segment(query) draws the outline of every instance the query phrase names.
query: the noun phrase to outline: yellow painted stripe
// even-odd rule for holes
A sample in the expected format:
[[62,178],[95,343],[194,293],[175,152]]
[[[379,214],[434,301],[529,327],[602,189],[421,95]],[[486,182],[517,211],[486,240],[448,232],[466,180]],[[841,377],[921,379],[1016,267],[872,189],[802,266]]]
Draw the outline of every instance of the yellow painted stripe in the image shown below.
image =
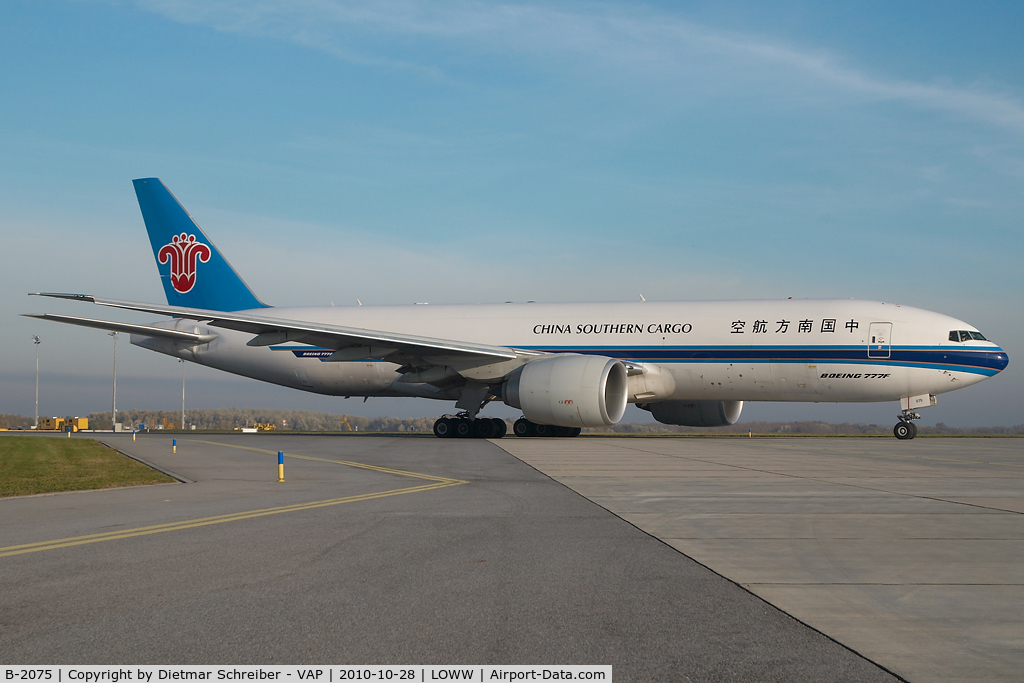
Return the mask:
[[[290,455],[296,458],[329,462],[403,476],[429,480],[433,483],[373,493],[361,494],[339,498],[253,510],[155,525],[4,547],[0,547],[0,557],[5,557],[75,546],[206,526],[277,514],[300,511],[348,503],[364,501],[405,494],[422,492],[469,483],[463,480],[441,477],[343,461],[328,460],[306,456]],[[260,449],[208,442],[200,442],[267,453],[272,452]]]
[[[469,483],[463,481],[419,473],[347,461],[292,454],[285,452],[284,457],[315,461],[326,462],[375,471],[441,482],[450,482]],[[190,440],[199,443],[251,451],[261,453],[275,455],[279,452],[247,446],[241,446],[216,442],[199,440]]]

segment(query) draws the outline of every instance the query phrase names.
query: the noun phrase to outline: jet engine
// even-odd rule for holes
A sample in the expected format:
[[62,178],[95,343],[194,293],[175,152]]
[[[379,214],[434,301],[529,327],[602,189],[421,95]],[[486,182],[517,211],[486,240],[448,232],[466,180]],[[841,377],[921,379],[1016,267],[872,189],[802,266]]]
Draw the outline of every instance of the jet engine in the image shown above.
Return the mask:
[[597,427],[615,424],[623,417],[627,401],[627,370],[620,361],[608,357],[584,355],[566,355],[530,362],[514,371],[502,385],[502,399],[506,404],[522,410],[526,419],[534,423],[567,427]]
[[637,405],[643,409],[650,411],[657,422],[665,424],[698,427],[716,427],[734,424],[739,419],[743,406],[743,401],[701,401],[672,400]]

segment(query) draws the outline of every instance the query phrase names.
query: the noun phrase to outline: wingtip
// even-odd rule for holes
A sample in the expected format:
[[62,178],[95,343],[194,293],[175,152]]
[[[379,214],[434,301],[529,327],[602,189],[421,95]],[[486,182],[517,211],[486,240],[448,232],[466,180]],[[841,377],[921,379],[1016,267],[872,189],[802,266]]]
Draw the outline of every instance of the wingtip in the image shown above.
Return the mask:
[[90,302],[95,302],[95,297],[92,295],[73,293],[40,292],[39,292],[30,292],[29,296],[39,296],[53,298],[57,298]]

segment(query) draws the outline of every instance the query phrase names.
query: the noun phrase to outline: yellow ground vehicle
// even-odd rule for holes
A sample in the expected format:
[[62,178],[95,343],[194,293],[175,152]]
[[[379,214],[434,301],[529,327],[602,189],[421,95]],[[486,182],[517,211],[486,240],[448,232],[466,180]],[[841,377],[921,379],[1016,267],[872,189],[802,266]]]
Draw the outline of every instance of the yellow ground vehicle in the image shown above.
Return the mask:
[[249,432],[264,431],[271,431],[276,430],[276,425],[273,423],[263,423],[255,422],[252,424],[242,428],[234,427],[235,431]]
[[78,417],[45,417],[39,419],[38,431],[67,431],[76,432],[88,429],[88,418]]

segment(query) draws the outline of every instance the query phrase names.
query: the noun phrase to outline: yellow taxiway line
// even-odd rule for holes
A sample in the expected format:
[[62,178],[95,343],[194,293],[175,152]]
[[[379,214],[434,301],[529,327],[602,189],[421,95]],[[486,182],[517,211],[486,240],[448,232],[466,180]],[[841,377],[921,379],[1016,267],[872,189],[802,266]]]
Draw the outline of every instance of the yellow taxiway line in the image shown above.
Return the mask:
[[[380,472],[429,480],[439,482],[451,482],[451,485],[469,483],[464,481],[401,470],[353,462],[285,453],[285,457],[299,459],[332,463]],[[242,446],[202,440],[189,440],[199,443],[251,451],[265,454],[276,455],[277,451],[263,449],[247,446]]]
[[[325,500],[252,510],[155,525],[4,547],[0,547],[0,557],[4,557],[127,538],[212,525],[277,514],[300,511],[348,503],[358,502],[399,495],[421,492],[469,483],[466,481],[358,463],[297,455],[287,455],[287,457],[328,462],[385,473],[427,480],[431,483],[415,486]],[[250,450],[263,453],[273,453],[262,449],[202,441],[208,444]]]

